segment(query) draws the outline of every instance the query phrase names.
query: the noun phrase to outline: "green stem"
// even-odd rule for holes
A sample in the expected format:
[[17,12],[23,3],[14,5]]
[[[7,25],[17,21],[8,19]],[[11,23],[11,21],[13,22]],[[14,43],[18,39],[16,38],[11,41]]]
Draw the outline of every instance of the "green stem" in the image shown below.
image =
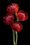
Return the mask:
[[18,33],[16,32],[15,31],[16,35],[16,45],[17,45],[18,37]]
[[[18,37],[18,33],[17,32],[13,30],[13,45],[17,45]],[[14,39],[16,38],[16,40]],[[15,36],[16,34],[16,37]]]

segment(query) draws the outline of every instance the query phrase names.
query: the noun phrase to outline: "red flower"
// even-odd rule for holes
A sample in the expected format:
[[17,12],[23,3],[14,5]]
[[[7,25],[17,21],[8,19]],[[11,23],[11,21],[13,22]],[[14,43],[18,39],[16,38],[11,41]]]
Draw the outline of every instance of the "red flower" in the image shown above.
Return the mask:
[[17,20],[22,21],[26,21],[28,18],[28,14],[25,12],[21,10],[18,12],[19,8],[17,4],[13,3],[12,4],[7,6],[6,11],[7,9],[7,13],[8,15],[4,17],[3,18],[3,22],[7,24],[8,25],[10,25],[13,30],[19,32],[21,32],[23,28],[22,24],[21,23],[17,23],[18,21],[15,23],[14,22],[14,13],[15,15],[17,19]]
[[7,25],[11,24],[10,25],[13,23],[14,19],[15,18],[11,15],[8,15],[8,16],[3,17],[3,22],[7,24]]
[[14,14],[16,11],[17,13],[19,8],[17,4],[13,3],[10,5],[8,5],[6,9],[9,14]]
[[13,23],[11,27],[14,31],[21,32],[23,28],[22,24],[20,23]]
[[19,11],[17,15],[18,19],[21,21],[26,21],[28,18],[28,14],[22,11]]
[[14,11],[17,12],[18,12],[19,8],[18,4],[12,3],[12,8],[14,8]]

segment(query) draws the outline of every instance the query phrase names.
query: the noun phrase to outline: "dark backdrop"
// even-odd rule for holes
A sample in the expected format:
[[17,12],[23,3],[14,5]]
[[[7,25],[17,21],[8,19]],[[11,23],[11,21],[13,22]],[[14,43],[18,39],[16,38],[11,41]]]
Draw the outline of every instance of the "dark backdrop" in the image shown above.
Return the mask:
[[20,9],[28,12],[29,19],[25,22],[21,22],[23,26],[23,31],[20,33],[18,33],[18,37],[19,35],[18,40],[18,45],[24,45],[22,44],[27,45],[27,44],[30,45],[30,1],[28,0],[0,0],[0,18],[1,16],[0,21],[0,45],[3,45],[1,44],[6,45],[13,45],[12,41],[13,43],[12,34],[12,30],[10,26],[9,28],[9,26],[4,24],[3,22],[3,18],[1,18],[5,15],[4,14],[6,15],[6,6],[11,3],[13,2],[14,4],[14,2],[19,4]]

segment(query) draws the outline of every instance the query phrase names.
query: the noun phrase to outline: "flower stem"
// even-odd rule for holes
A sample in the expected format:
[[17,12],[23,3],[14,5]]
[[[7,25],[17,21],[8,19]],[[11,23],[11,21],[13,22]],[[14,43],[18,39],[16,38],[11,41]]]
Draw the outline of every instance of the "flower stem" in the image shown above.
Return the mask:
[[[17,32],[13,30],[13,45],[17,45],[18,37],[18,33]],[[15,40],[15,38],[16,38],[16,39]]]

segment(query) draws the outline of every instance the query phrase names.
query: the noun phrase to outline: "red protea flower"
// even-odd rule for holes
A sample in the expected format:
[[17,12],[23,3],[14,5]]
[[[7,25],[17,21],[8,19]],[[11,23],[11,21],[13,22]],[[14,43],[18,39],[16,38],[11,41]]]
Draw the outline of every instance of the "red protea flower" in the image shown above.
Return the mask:
[[26,21],[28,18],[28,14],[27,13],[23,11],[19,11],[17,15],[18,19],[21,21]]
[[14,31],[21,32],[23,28],[22,24],[20,23],[13,23],[11,26],[11,27]]
[[10,5],[8,5],[6,9],[9,14],[15,14],[13,13],[18,12],[19,6],[18,8],[18,4],[13,3]]
[[12,24],[14,20],[14,16],[12,15],[8,15],[4,17],[3,18],[3,22],[7,24],[7,25],[11,24],[10,25]]

